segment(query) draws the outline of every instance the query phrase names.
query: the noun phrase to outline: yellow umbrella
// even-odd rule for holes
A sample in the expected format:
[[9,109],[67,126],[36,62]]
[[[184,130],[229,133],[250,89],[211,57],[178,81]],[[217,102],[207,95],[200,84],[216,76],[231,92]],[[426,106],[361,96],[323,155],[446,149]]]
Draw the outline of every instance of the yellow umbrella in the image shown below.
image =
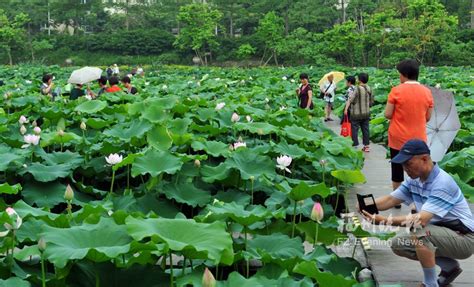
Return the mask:
[[335,71],[331,71],[323,76],[318,83],[318,84],[322,90],[324,84],[327,82],[328,82],[328,77],[329,75],[333,75],[333,82],[336,84],[340,81],[345,79],[345,74],[342,72]]

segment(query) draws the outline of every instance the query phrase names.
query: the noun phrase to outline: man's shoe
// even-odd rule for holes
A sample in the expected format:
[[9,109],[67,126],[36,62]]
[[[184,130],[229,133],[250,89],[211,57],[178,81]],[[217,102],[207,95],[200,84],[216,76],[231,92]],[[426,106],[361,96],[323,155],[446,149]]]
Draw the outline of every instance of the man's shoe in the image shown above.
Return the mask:
[[394,207],[397,209],[401,209],[401,204],[397,205]]
[[443,287],[447,286],[451,283],[461,274],[463,270],[458,266],[459,267],[456,267],[452,270],[448,272],[442,270],[439,275],[438,279],[438,283],[439,287]]

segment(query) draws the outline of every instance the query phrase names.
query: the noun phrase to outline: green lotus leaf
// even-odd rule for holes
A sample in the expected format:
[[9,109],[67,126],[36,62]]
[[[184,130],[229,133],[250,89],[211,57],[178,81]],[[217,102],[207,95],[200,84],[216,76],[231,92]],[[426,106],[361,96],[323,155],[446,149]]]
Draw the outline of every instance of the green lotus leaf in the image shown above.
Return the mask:
[[[327,245],[338,244],[342,243],[347,237],[347,235],[339,231],[337,227],[324,226],[324,221],[323,224],[319,224],[317,241],[323,243]],[[316,222],[308,221],[297,224],[297,228],[300,232],[305,234],[305,240],[309,242],[314,243],[316,232]]]
[[240,131],[243,130],[247,130],[251,133],[254,134],[263,135],[267,135],[273,133],[277,133],[279,128],[275,126],[267,123],[257,122],[252,122],[250,123],[236,123],[235,125],[236,129]]
[[5,280],[3,279],[0,279],[0,286],[3,287],[30,287],[31,285],[31,283],[20,278],[16,277],[11,277]]
[[223,156],[226,157],[231,154],[230,153],[229,146],[226,144],[221,142],[213,141],[206,141],[202,142],[198,141],[194,141],[191,146],[195,151],[197,151],[204,150],[206,153],[211,155],[215,157]]
[[283,266],[291,271],[296,263],[303,257],[304,253],[303,243],[299,237],[293,238],[282,234],[277,233],[269,235],[258,235],[247,243],[247,252],[253,256],[253,258],[261,260],[265,263],[274,263]]
[[298,126],[292,125],[294,126],[289,126],[284,128],[283,130],[288,137],[297,141],[301,141],[305,140],[310,141],[314,141],[316,142],[320,140],[322,136],[321,135],[317,133]]
[[208,208],[211,213],[215,215],[219,215],[231,218],[234,221],[242,225],[247,226],[251,225],[257,222],[265,220],[274,217],[274,213],[259,205],[254,205],[247,208],[236,203],[232,202],[233,203],[225,203],[220,206],[209,206]]
[[346,287],[351,287],[358,282],[354,279],[348,279],[338,274],[336,275],[330,272],[326,272],[320,271],[315,262],[310,261],[308,262],[302,262],[295,266],[293,272],[304,275],[310,277],[314,279],[318,282],[318,286],[325,287],[331,287],[335,286]]
[[139,175],[149,174],[154,177],[162,173],[173,174],[180,170],[180,169],[183,164],[182,160],[178,157],[177,157],[166,151],[158,151],[153,149],[149,149],[143,156],[136,159],[132,166],[132,176],[135,177]]
[[3,146],[0,146],[0,156],[2,160],[0,162],[0,171],[4,171],[8,169],[9,165],[13,162],[22,160],[23,158],[19,155],[13,152],[15,151],[9,147],[5,146],[1,145]]
[[107,107],[107,102],[98,100],[93,100],[95,101],[86,101],[76,106],[74,110],[80,112],[90,114],[96,113],[102,110]]
[[266,156],[257,155],[249,149],[244,148],[240,148],[233,153],[231,157],[226,160],[225,162],[229,167],[234,168],[240,172],[242,179],[249,180],[252,176],[256,179],[264,175],[270,178],[276,177],[275,167],[276,163]]
[[297,145],[291,145],[286,142],[287,141],[283,139],[278,143],[280,144],[276,145],[272,143],[274,151],[282,155],[286,155],[290,156],[294,159],[296,159],[304,157],[308,155],[308,152],[302,148],[301,148]]
[[129,216],[126,220],[127,229],[130,235],[136,240],[141,240],[149,237],[156,238],[158,242],[162,242],[167,244],[170,250],[182,252],[187,258],[200,259],[208,259],[212,261],[216,264],[219,263],[229,265],[233,263],[234,256],[233,249],[233,242],[230,234],[226,232],[226,225],[222,222],[214,222],[210,224],[204,223],[198,223],[190,219],[169,219],[159,218],[139,219]]
[[58,152],[46,153],[43,149],[39,149],[39,151],[34,153],[39,156],[43,159],[45,164],[49,165],[53,165],[64,164],[69,165],[71,169],[74,169],[78,167],[82,164],[84,160],[83,158],[79,153],[75,152],[68,151],[62,152]]
[[314,195],[319,195],[324,198],[325,198],[331,194],[331,190],[323,183],[322,183],[315,185],[308,185],[305,181],[301,181],[298,185],[292,188],[290,193],[288,193],[288,197],[293,200],[298,201],[306,199],[313,196]]
[[163,186],[163,191],[168,199],[173,199],[180,203],[184,203],[193,207],[200,206],[205,206],[206,204],[211,202],[211,196],[209,191],[200,189],[196,187],[191,183],[184,183],[180,184],[167,184]]
[[331,175],[342,182],[352,184],[361,183],[365,183],[366,181],[364,174],[359,170],[334,170],[336,171],[331,171]]
[[104,131],[104,134],[108,136],[116,137],[122,140],[126,140],[128,141],[133,138],[138,138],[144,135],[147,131],[151,129],[152,124],[146,121],[132,120],[130,124],[119,124],[115,126],[111,129]]
[[163,123],[167,121],[170,117],[170,115],[163,107],[156,105],[150,105],[143,110],[141,118],[145,119],[151,122],[152,123]]
[[229,166],[224,162],[216,166],[205,165],[201,167],[201,171],[202,179],[204,182],[211,183],[223,180],[227,178],[230,172]]
[[41,134],[40,146],[42,147],[46,147],[51,145],[54,144],[62,145],[67,144],[73,142],[78,142],[82,141],[82,137],[72,132],[66,132],[61,136],[56,132],[45,132]]
[[41,235],[45,240],[47,245],[44,255],[46,259],[57,267],[63,268],[70,260],[87,258],[95,262],[101,262],[106,261],[128,252],[130,249],[131,238],[127,233],[126,227],[122,225],[117,225],[111,218],[101,218],[97,224],[85,224],[68,228],[57,228],[45,226],[44,231]]
[[72,171],[70,165],[66,164],[59,164],[52,166],[45,165],[35,162],[34,162],[25,169],[25,172],[32,174],[34,178],[38,181],[43,182],[48,182],[53,181],[59,178],[63,178],[69,176]]
[[7,183],[2,183],[4,184],[0,184],[0,194],[18,194],[18,192],[22,190],[22,186],[19,184],[10,185]]
[[110,125],[111,123],[111,121],[105,120],[98,118],[88,118],[85,122],[87,127],[98,130],[102,129]]
[[113,170],[117,170],[122,167],[133,164],[137,158],[141,157],[144,155],[142,154],[136,154],[130,153],[132,154],[129,154],[124,158],[123,159],[120,163],[116,164],[113,166],[112,167]]
[[59,217],[60,215],[45,211],[45,210],[39,208],[35,208],[29,205],[25,202],[22,200],[20,200],[15,203],[13,207],[18,214],[24,219],[28,217],[43,218],[55,219]]
[[172,145],[173,141],[171,136],[170,133],[166,127],[160,126],[156,126],[147,132],[147,141],[149,145],[156,149],[161,150],[168,150]]

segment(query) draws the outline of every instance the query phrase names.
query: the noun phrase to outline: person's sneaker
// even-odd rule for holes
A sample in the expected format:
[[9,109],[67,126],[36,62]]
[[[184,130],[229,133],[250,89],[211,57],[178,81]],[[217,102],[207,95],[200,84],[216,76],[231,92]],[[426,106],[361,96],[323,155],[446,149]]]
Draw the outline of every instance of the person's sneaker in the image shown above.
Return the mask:
[[394,207],[397,209],[401,209],[401,204],[397,205]]
[[329,121],[335,121],[331,118],[326,119]]
[[362,149],[363,152],[370,152],[370,150],[369,146],[364,146]]
[[327,118],[325,118],[324,121],[325,122],[329,121],[329,119]]
[[442,270],[439,275],[438,279],[438,283],[439,287],[443,287],[447,286],[451,283],[461,274],[463,270],[458,266],[452,270],[448,272]]

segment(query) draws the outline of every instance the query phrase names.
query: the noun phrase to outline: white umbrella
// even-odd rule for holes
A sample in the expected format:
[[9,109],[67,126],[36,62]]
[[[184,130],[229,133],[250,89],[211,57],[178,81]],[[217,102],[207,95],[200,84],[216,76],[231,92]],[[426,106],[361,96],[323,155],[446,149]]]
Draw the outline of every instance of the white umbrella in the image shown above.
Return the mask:
[[94,67],[83,67],[83,68],[73,71],[69,79],[68,78],[68,83],[75,84],[85,84],[98,79],[101,77],[102,71],[100,68]]
[[447,151],[454,139],[461,125],[456,109],[454,97],[452,92],[430,87],[428,87],[432,93],[434,101],[434,108],[430,120],[427,124],[427,129],[428,145],[430,148],[432,161],[438,162],[442,160]]

